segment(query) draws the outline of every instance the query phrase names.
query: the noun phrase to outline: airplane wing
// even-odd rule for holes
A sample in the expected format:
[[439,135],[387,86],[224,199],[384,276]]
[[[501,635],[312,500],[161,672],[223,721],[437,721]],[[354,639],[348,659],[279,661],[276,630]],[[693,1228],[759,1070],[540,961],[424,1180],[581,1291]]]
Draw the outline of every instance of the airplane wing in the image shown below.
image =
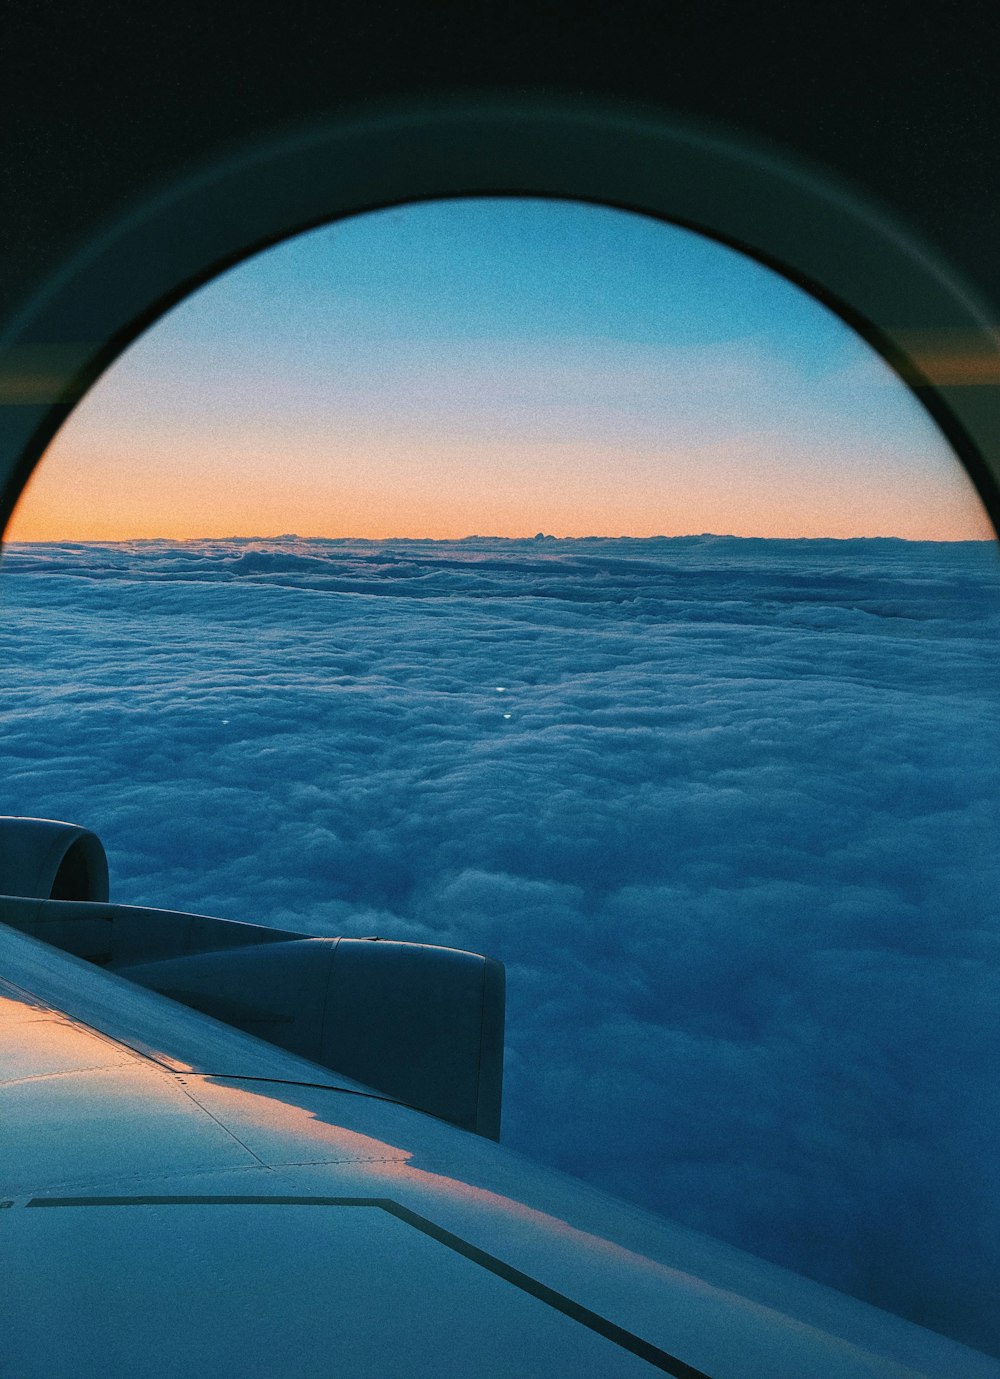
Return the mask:
[[23,1379],[118,1375],[309,1376],[640,1376],[661,1373],[680,1379],[826,1379],[867,1376],[998,1379],[1000,1364],[959,1344],[676,1226],[528,1161],[492,1140],[417,1109],[24,932],[25,914],[9,901],[0,903],[22,928],[0,924],[2,1114],[0,1140],[0,1230],[5,1268],[0,1373]]

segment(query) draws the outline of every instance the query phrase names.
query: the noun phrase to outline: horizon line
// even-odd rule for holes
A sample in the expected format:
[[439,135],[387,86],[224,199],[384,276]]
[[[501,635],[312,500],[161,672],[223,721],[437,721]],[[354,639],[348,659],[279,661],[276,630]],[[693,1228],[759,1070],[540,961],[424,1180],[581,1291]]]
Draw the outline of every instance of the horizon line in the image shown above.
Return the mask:
[[68,545],[113,545],[167,543],[180,546],[208,542],[324,542],[334,544],[388,545],[405,543],[418,544],[460,544],[477,541],[529,544],[613,541],[649,542],[702,540],[765,541],[777,543],[832,542],[836,543],[890,541],[908,544],[992,544],[1000,541],[1000,536],[947,538],[943,537],[908,537],[891,534],[840,536],[774,536],[703,531],[699,533],[662,533],[640,536],[624,533],[557,536],[547,533],[519,536],[473,533],[460,537],[445,537],[402,535],[385,537],[306,535],[292,532],[274,533],[200,535],[188,537],[152,536],[130,536],[111,538],[54,537],[46,539],[0,539],[0,547]]

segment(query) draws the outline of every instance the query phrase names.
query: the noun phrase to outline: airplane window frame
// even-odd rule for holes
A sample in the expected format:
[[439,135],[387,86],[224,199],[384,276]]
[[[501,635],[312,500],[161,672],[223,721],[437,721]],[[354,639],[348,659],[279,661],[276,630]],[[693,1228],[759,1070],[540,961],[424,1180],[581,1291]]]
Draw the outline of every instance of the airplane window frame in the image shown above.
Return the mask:
[[[296,234],[363,212],[427,200],[468,196],[531,196],[583,201],[647,215],[706,235],[771,267],[832,309],[886,360],[932,416],[970,477],[996,530],[1000,531],[1000,343],[987,310],[952,269],[852,189],[742,136],[619,104],[531,99],[510,95],[414,102],[346,114],[230,154],[162,188],[81,248],[25,303],[0,340],[0,535],[35,465],[77,402],[123,350],[170,308],[228,268]],[[976,366],[977,378],[934,379],[926,358],[955,340]]]

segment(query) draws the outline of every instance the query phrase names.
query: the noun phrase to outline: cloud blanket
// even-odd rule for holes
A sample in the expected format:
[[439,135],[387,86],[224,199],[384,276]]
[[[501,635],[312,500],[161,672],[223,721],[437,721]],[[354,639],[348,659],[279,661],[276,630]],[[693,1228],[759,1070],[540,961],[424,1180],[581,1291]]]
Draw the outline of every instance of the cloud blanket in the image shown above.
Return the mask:
[[504,1141],[677,1219],[978,1345],[1000,1350],[992,1284],[1000,1274],[1000,1176],[994,1171],[1000,1115],[1000,688],[1000,567],[989,543],[743,540],[709,536],[653,540],[223,541],[8,547],[2,590],[2,811],[65,818],[94,827],[107,842],[117,899],[208,912],[327,934],[378,935],[476,948],[508,963],[509,993]]

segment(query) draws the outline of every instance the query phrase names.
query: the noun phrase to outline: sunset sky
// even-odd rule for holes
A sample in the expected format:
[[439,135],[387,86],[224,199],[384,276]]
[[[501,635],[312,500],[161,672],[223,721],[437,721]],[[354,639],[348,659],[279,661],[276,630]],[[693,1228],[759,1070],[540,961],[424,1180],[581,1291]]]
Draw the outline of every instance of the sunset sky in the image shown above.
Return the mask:
[[7,538],[26,541],[243,536],[424,537],[726,533],[763,536],[895,536],[938,539],[990,538],[994,532],[958,462],[916,400],[874,353],[830,312],[772,271],[693,233],[609,208],[535,200],[472,199],[387,209],[309,233],[249,260],[191,296],[142,336],[101,379],[58,434],[16,513]]

